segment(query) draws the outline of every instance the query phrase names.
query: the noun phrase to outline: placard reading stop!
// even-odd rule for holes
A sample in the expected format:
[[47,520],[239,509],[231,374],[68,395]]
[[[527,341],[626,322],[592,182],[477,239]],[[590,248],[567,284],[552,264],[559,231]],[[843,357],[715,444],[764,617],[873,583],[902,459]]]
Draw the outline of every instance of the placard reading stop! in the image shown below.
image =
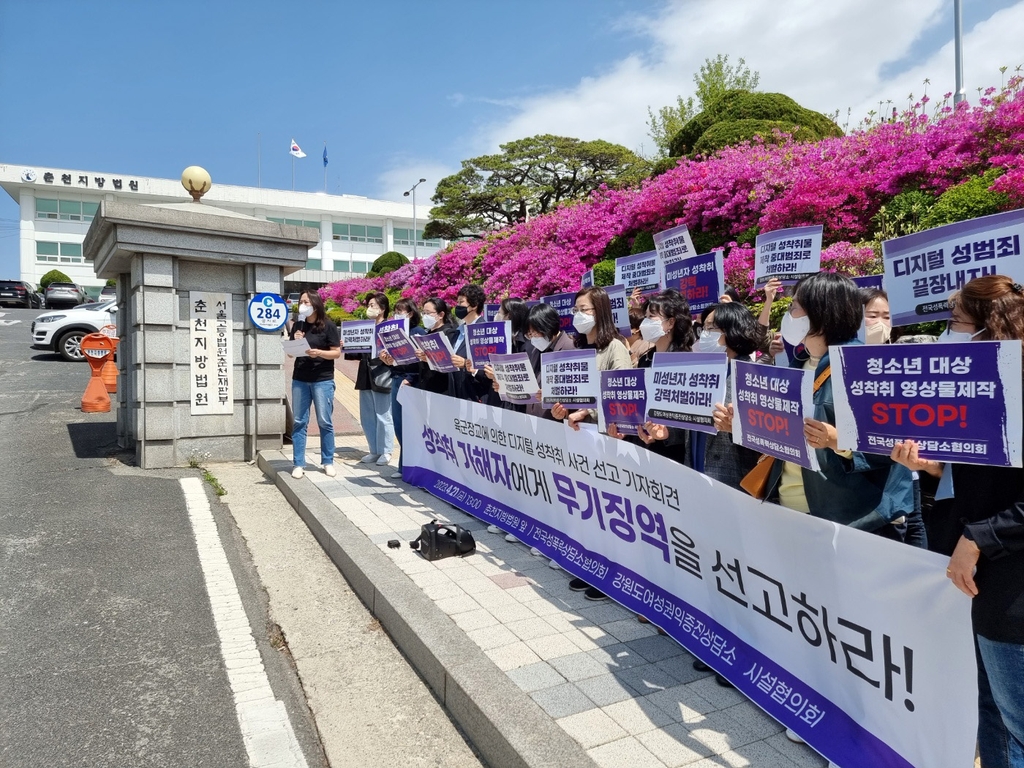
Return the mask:
[[271,332],[279,330],[285,325],[289,314],[286,302],[280,295],[269,293],[259,293],[250,300],[248,306],[248,316],[254,327],[262,331]]

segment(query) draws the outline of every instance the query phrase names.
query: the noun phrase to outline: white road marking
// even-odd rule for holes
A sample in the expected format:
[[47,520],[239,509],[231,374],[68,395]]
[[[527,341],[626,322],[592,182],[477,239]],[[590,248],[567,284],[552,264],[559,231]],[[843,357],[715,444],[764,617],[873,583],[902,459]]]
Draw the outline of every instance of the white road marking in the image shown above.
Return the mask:
[[9,326],[21,323],[21,320],[0,320],[0,326]]
[[179,481],[183,490],[215,623],[221,644],[221,649],[245,746],[252,768],[308,768],[282,701],[275,699],[223,548],[202,482],[197,478],[184,478]]

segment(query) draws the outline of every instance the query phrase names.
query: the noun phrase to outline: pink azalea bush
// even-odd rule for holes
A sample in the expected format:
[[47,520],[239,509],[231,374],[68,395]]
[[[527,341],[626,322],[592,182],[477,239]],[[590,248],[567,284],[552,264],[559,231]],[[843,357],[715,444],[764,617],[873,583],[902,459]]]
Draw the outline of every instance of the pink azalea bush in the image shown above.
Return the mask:
[[[708,233],[725,242],[756,226],[762,232],[788,227],[822,224],[824,228],[823,269],[851,274],[879,272],[876,248],[864,242],[873,240],[873,218],[884,203],[903,191],[922,190],[935,194],[995,167],[1005,170],[991,190],[1006,193],[1015,206],[1024,206],[1024,91],[1017,77],[998,95],[991,88],[974,108],[965,103],[954,109],[945,102],[929,116],[926,97],[898,119],[868,126],[843,137],[797,144],[782,136],[779,143],[750,142],[725,148],[708,157],[682,159],[677,167],[630,190],[599,189],[587,201],[567,204],[552,212],[474,240],[454,243],[445,250],[379,278],[346,280],[323,288],[321,294],[350,312],[365,291],[400,287],[403,295],[423,299],[434,294],[451,301],[461,284],[480,283],[491,300],[512,295],[530,299],[578,288],[581,275],[601,258],[611,239],[685,224],[694,232]],[[745,297],[752,297],[753,244],[730,242],[725,247],[726,280]]]

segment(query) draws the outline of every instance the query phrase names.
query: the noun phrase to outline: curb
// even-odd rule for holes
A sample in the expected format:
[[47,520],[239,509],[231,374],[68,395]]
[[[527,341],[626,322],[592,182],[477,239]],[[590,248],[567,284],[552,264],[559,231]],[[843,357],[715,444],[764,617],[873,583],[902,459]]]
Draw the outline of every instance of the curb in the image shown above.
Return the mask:
[[590,756],[493,662],[421,589],[312,484],[290,477],[291,461],[281,451],[266,451],[258,453],[258,467],[272,480],[304,522],[352,588],[425,681],[488,764],[505,768],[539,768],[571,765],[583,768],[597,765]]

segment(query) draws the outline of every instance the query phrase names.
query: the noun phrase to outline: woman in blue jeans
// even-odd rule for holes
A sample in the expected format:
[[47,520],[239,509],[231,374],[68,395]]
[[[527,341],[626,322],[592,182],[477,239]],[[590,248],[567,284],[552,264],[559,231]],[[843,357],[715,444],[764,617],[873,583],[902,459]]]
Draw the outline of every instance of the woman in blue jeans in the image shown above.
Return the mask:
[[[359,393],[359,410],[361,426],[368,443],[369,453],[361,459],[360,463],[375,463],[381,466],[387,465],[391,462],[394,440],[394,429],[392,420],[390,378],[382,385],[388,388],[384,392],[375,387],[373,376],[383,364],[379,357],[372,357],[367,353],[346,354],[346,359],[357,359],[359,363],[356,376],[355,388]],[[388,318],[390,308],[387,296],[380,292],[372,292],[366,295],[366,318],[379,324]],[[390,369],[382,369],[390,374]]]
[[293,441],[293,465],[292,476],[297,479],[304,475],[306,439],[311,404],[315,406],[320,433],[322,463],[325,474],[334,478],[336,471],[333,465],[335,444],[333,422],[333,405],[335,389],[334,374],[334,362],[340,355],[340,338],[337,326],[327,317],[321,297],[315,292],[305,292],[300,296],[298,318],[290,333],[290,339],[305,339],[310,348],[305,356],[296,358],[292,377]]
[[[381,359],[392,367],[391,394],[391,408],[394,433],[400,447],[402,443],[402,407],[398,400],[400,389],[405,383],[415,386],[418,382],[419,364],[415,363],[407,365],[394,365],[392,359],[385,353],[381,353]],[[421,324],[421,314],[415,302],[410,299],[401,299],[395,303],[394,319],[405,317],[408,321],[409,333],[410,337],[426,334],[425,330]],[[391,479],[400,479],[402,475],[403,463],[400,451],[398,470],[391,474]]]

